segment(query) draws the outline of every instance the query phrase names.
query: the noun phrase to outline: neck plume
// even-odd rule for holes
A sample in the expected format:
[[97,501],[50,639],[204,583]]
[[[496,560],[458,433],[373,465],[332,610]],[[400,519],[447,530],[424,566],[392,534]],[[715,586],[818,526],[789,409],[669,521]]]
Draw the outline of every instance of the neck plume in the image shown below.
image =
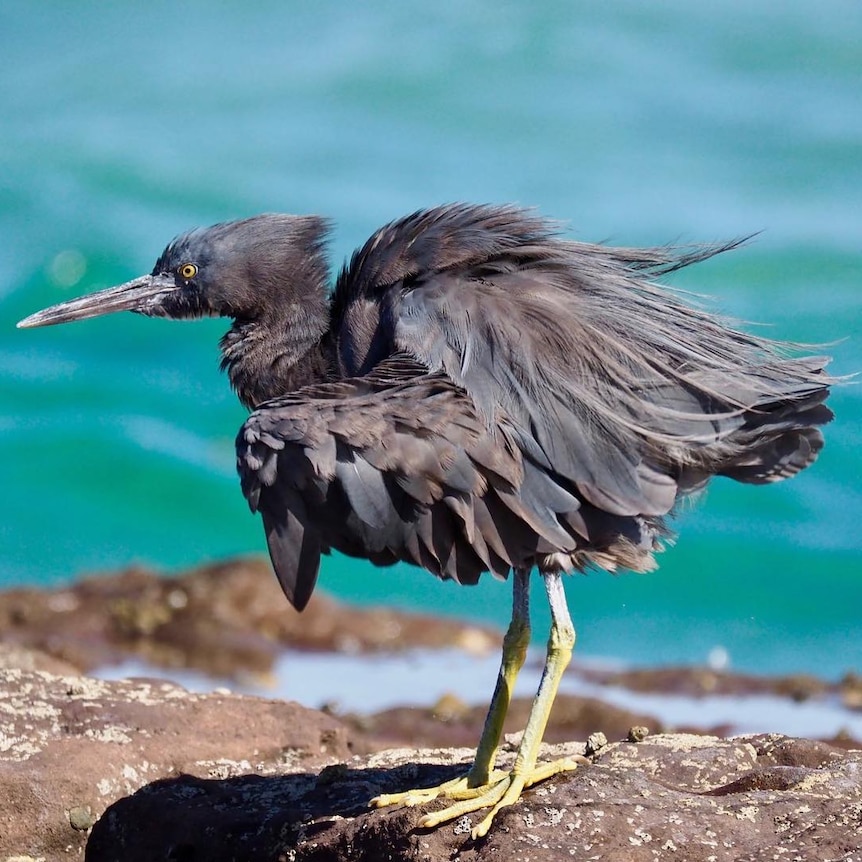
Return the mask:
[[324,316],[316,319],[306,313],[291,321],[236,321],[220,342],[222,357],[221,368],[227,373],[232,386],[243,405],[252,410],[265,401],[290,393],[304,386],[325,382],[333,376],[328,335],[328,317]]
[[307,385],[324,382],[332,378],[334,363],[329,329],[330,323],[330,304],[327,293],[328,268],[324,253],[325,221],[310,217],[292,219],[290,233],[278,244],[270,242],[260,249],[259,256],[270,258],[265,266],[253,267],[246,271],[256,299],[249,307],[233,312],[234,324],[221,340],[222,366],[242,403],[251,410],[263,402],[287,394]]

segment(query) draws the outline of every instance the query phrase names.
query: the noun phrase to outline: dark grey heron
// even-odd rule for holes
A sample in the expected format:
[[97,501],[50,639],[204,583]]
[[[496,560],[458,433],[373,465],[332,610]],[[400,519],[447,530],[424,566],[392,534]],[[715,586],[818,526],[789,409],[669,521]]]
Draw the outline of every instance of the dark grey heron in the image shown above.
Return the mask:
[[[300,611],[312,595],[322,554],[334,549],[384,566],[402,560],[463,584],[474,584],[484,571],[504,580],[513,572],[514,600],[499,675],[474,762],[465,776],[437,787],[378,797],[375,804],[418,804],[442,795],[453,803],[421,820],[428,827],[486,807],[492,809],[472,832],[484,836],[499,808],[515,803],[525,786],[576,765],[573,760],[537,766],[540,741],[575,638],[561,582],[562,573],[590,569],[649,571],[670,530],[666,520],[680,502],[718,475],[755,485],[789,478],[813,463],[824,442],[819,427],[831,419],[824,357],[800,356],[786,345],[744,333],[654,282],[660,276],[735,246],[633,249],[565,241],[551,224],[515,207],[452,205],[415,213],[378,230],[341,270],[330,297],[325,249],[327,223],[318,217],[265,215],[182,234],[167,247],[148,276],[35,313],[18,326],[42,326],[124,310],[176,319],[215,315],[234,319],[221,343],[222,365],[243,404],[253,411],[237,436],[237,463],[244,495],[263,521],[273,567],[289,601]],[[513,684],[529,644],[528,577],[534,567],[543,579],[553,618],[545,668],[512,771],[493,769]]]

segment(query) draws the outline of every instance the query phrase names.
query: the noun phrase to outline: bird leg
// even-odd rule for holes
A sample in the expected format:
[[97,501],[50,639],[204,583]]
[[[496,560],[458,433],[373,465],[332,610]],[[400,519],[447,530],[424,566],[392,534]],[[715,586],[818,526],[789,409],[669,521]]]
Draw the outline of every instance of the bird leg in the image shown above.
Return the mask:
[[496,814],[502,808],[513,804],[519,799],[523,789],[559,773],[575,769],[583,759],[568,758],[536,767],[537,757],[552,705],[563,673],[570,660],[575,640],[575,633],[568,611],[560,573],[542,573],[552,615],[552,622],[546,661],[539,687],[512,769],[508,774],[482,788],[476,788],[479,792],[443,810],[426,815],[420,822],[420,826],[431,827],[485,807],[492,806],[491,811],[471,832],[474,840],[486,836]]
[[529,607],[529,569],[515,569],[513,575],[513,606],[512,617],[503,642],[501,666],[472,767],[467,775],[468,787],[472,788],[487,785],[489,781],[517,677],[525,661],[531,634]]
[[[490,772],[511,695],[511,683],[523,663],[524,652],[518,653],[504,644],[503,660],[497,685],[473,766],[467,775],[426,791],[417,791],[380,797],[372,801],[376,806],[400,802],[412,806],[440,796],[456,800],[455,804],[424,816],[419,822],[419,827],[430,828],[483,808],[491,807],[491,811],[472,831],[473,840],[486,836],[496,814],[502,808],[513,804],[519,799],[523,789],[562,772],[576,769],[583,758],[568,758],[536,767],[537,757],[552,705],[563,673],[570,660],[575,640],[575,633],[568,611],[560,573],[542,573],[552,615],[552,622],[546,661],[541,680],[513,766],[509,773]],[[518,613],[518,589],[516,581],[513,616],[507,636],[512,632]],[[526,575],[523,586],[526,592]]]
[[[460,798],[463,793],[473,795],[474,791],[489,785],[506,715],[508,710],[516,678],[525,660],[531,633],[529,615],[529,569],[515,568],[513,575],[513,608],[511,621],[503,640],[502,659],[494,692],[489,707],[473,764],[466,774],[435,787],[416,789],[394,794],[383,794],[371,800],[370,804],[377,807],[398,804],[412,806],[422,804],[440,796],[448,798]],[[493,773],[494,780],[499,780],[505,773]]]

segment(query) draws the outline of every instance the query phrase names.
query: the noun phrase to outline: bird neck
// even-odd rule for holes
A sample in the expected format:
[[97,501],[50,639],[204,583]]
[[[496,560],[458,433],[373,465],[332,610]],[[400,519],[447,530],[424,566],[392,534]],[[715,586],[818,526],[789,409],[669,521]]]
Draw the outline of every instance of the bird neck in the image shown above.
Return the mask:
[[220,342],[222,357],[221,367],[226,373],[241,402],[249,409],[254,409],[263,402],[295,391],[304,386],[325,382],[332,378],[333,363],[328,335],[328,309],[325,303],[318,305],[313,303],[302,307],[294,306],[288,314],[252,320],[235,320],[233,325]]

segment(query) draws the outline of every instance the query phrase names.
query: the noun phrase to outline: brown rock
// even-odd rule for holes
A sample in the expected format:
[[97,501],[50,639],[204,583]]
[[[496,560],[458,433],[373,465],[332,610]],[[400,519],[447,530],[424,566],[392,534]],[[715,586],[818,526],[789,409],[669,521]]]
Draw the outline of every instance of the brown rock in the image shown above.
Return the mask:
[[0,638],[9,645],[38,650],[86,672],[134,658],[161,668],[192,668],[222,679],[266,678],[283,648],[345,652],[393,651],[417,648],[460,647],[470,652],[497,651],[502,635],[487,627],[382,608],[354,608],[343,605],[317,591],[302,616],[288,606],[268,563],[259,559],[234,559],[169,576],[136,566],[114,574],[85,578],[67,587],[51,590],[19,589],[0,592]]
[[[377,749],[386,746],[426,747],[475,746],[481,733],[487,710],[487,704],[469,706],[451,696],[447,696],[431,707],[395,707],[368,715],[349,714],[341,716],[345,723],[369,741],[369,745]],[[625,738],[633,725],[646,725],[650,733],[662,728],[654,717],[628,711],[592,698],[558,693],[544,738],[551,743],[575,739],[585,739],[593,732],[600,730],[611,740]],[[511,702],[503,733],[518,735],[526,725],[533,699],[516,698]]]
[[[362,810],[369,795],[409,786],[437,783],[461,772],[471,751],[396,751],[351,760],[345,767],[324,772],[319,781],[307,773],[264,778],[242,777],[222,781],[181,778],[152,785],[116,803],[93,829],[87,860],[244,859],[338,862],[345,860],[531,860],[564,860],[721,862],[770,859],[851,860],[862,858],[862,752],[820,751],[814,767],[809,743],[777,736],[728,739],[677,734],[654,736],[640,743],[614,743],[602,749],[594,764],[528,790],[518,804],[500,813],[488,838],[474,844],[469,838],[470,825],[482,815],[473,815],[431,831],[415,828],[422,811],[441,806],[440,801],[419,809]],[[550,748],[547,756],[562,756],[584,750],[582,745]]]
[[[500,813],[488,838],[472,844],[468,832],[478,813],[431,831],[415,828],[423,811],[441,806],[439,801],[418,809],[367,810],[367,800],[378,793],[438,783],[465,771],[472,755],[471,749],[424,751],[405,749],[360,756],[352,754],[343,727],[331,717],[291,704],[226,694],[194,695],[162,681],[133,680],[115,683],[11,669],[0,671],[0,798],[5,802],[0,827],[0,858],[28,856],[51,862],[85,852],[91,862],[153,860],[281,860],[326,862],[340,860],[566,860],[718,862],[773,859],[862,860],[862,751],[846,752],[821,743],[769,734],[729,740],[681,734],[651,735],[638,743],[614,742],[600,748],[592,764],[529,789],[518,804]],[[583,742],[546,747],[544,758],[582,754]]]
[[38,670],[59,675],[78,675],[78,668],[62,660],[43,652],[17,645],[0,641],[0,668],[15,668],[27,670]]
[[705,667],[692,667],[630,668],[619,670],[609,670],[575,666],[574,670],[585,679],[605,685],[620,686],[636,692],[647,693],[657,692],[698,697],[709,695],[741,695],[770,694],[801,702],[838,690],[837,686],[807,674],[795,674],[772,677],[713,670]]
[[224,694],[194,695],[168,682],[142,680],[107,682],[84,677],[58,676],[38,671],[0,668],[0,859],[24,855],[48,859],[66,859],[83,848],[89,830],[112,802],[158,780],[184,774],[212,779],[252,772],[270,775],[288,766],[316,770],[326,763],[346,758],[350,752],[344,727],[335,719],[290,703]]
[[[165,672],[189,669],[257,688],[268,683],[274,664],[286,649],[349,652],[373,652],[459,647],[469,652],[497,653],[502,638],[497,631],[459,621],[376,608],[351,608],[317,592],[302,615],[296,613],[284,599],[268,563],[259,559],[235,559],[168,576],[140,568],[84,579],[70,586],[51,590],[22,589],[0,592],[0,666],[27,666],[56,673],[87,672],[132,659]],[[640,668],[618,671],[573,664],[568,673],[589,682],[629,688],[636,691],[699,695],[769,693],[797,700],[819,698],[857,709],[862,701],[860,676],[850,673],[838,684],[800,675],[773,678],[714,671],[706,668]],[[392,710],[384,715],[355,719],[379,743],[450,746],[474,744],[484,716],[484,705],[475,708],[450,699],[434,711]],[[594,698],[558,699],[546,737],[549,741],[584,737],[599,728],[611,739],[621,738],[633,723],[644,724],[653,732],[663,729],[656,720],[609,707]],[[846,748],[859,747],[849,732],[839,732],[827,741]],[[523,707],[515,704],[507,731],[523,728]],[[711,733],[733,732],[733,727],[707,726]]]
[[842,701],[847,708],[857,710],[862,710],[862,675],[857,674],[849,671],[842,679],[839,684],[839,689]]

